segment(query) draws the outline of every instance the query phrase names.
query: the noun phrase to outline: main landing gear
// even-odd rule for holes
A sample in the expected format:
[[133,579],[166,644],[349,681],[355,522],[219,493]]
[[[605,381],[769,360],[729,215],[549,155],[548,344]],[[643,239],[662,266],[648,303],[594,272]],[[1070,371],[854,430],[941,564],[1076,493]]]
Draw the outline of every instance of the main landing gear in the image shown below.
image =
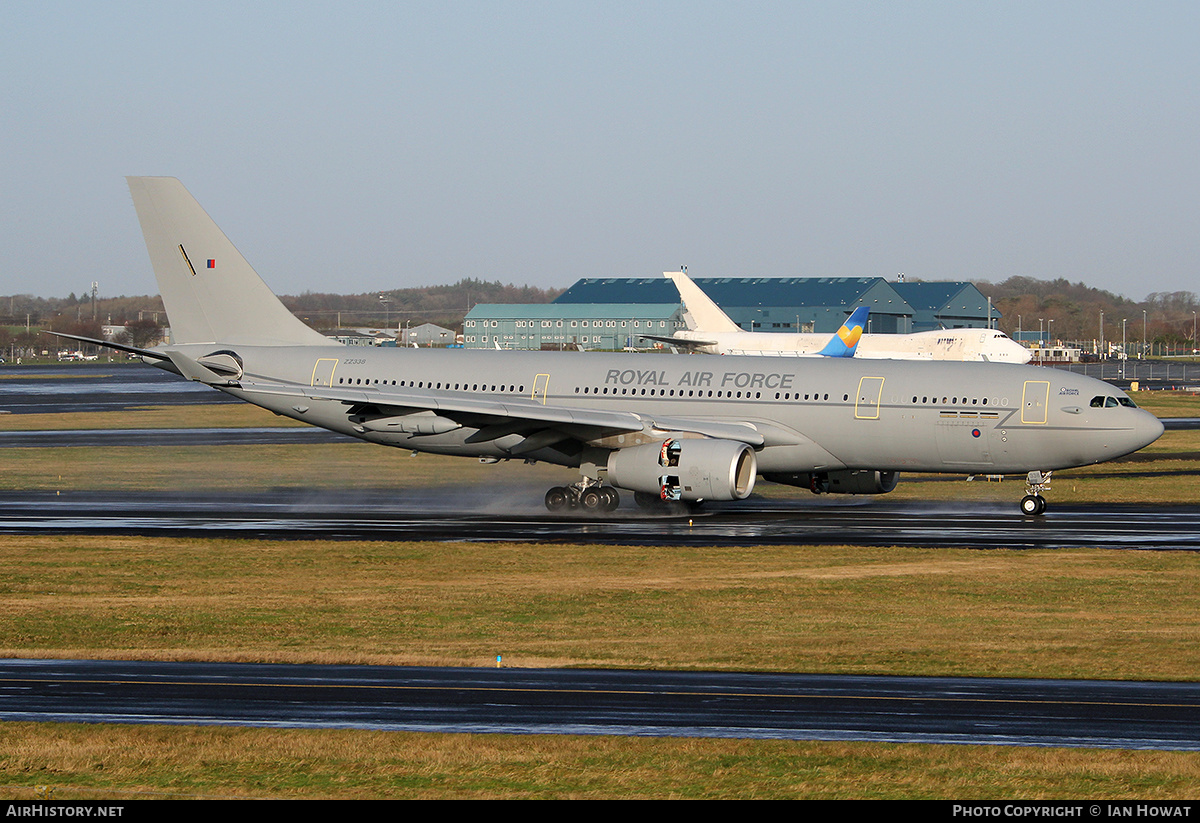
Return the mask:
[[594,482],[586,484],[582,482],[568,486],[559,486],[551,488],[545,495],[545,507],[552,512],[568,510],[581,510],[586,513],[601,513],[610,512],[618,508],[620,501],[619,493],[614,488],[600,485]]
[[1043,491],[1049,490],[1052,472],[1030,471],[1027,476],[1027,494],[1022,499],[1020,504],[1023,515],[1034,516],[1045,514],[1047,506],[1046,500],[1041,496]]

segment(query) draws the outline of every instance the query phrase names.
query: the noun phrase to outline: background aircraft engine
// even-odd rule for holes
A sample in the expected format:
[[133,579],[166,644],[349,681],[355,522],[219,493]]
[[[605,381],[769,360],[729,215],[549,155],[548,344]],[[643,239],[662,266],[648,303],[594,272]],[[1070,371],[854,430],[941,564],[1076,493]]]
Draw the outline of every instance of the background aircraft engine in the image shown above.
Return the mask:
[[826,493],[839,494],[883,494],[893,491],[898,483],[899,473],[894,471],[850,470],[842,470],[830,472],[766,473],[762,476],[768,481],[786,485],[797,486],[810,489],[814,494]]
[[753,491],[757,470],[757,461],[754,450],[748,444],[726,440],[703,439],[668,439],[659,444],[650,444],[617,450],[609,454],[606,477],[613,486],[653,494],[665,500],[732,500],[745,498]]

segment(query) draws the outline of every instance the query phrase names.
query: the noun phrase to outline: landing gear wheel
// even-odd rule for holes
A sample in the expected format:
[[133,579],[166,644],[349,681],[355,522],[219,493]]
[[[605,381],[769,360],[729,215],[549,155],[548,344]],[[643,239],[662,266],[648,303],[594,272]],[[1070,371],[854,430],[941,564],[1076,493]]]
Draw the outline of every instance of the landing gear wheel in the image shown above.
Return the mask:
[[568,507],[571,502],[571,496],[568,490],[563,487],[553,487],[545,494],[545,505],[548,510],[553,512],[562,510]]
[[1021,509],[1024,514],[1030,516],[1042,515],[1046,509],[1046,503],[1045,499],[1038,495],[1029,494],[1022,498],[1021,503]]
[[590,513],[598,512],[606,507],[607,501],[607,496],[601,489],[593,488],[589,488],[580,495],[580,506],[586,511]]
[[620,501],[620,497],[617,491],[612,488],[605,487],[600,491],[604,498],[604,510],[610,512],[615,510],[619,507]]

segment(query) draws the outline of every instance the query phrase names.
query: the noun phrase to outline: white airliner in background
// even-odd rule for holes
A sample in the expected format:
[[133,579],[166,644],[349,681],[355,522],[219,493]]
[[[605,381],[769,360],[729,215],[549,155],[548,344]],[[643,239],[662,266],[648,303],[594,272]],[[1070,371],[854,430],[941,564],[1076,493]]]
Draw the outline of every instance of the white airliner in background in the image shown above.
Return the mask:
[[[689,328],[670,336],[644,336],[650,339],[687,349],[712,354],[790,356],[810,356],[820,353],[830,340],[828,334],[746,332],[739,328],[684,272],[664,272],[676,285],[685,308],[684,319]],[[1031,352],[999,331],[992,329],[955,329],[902,334],[862,334],[853,356],[862,359],[981,361],[1024,364],[1031,359]]]

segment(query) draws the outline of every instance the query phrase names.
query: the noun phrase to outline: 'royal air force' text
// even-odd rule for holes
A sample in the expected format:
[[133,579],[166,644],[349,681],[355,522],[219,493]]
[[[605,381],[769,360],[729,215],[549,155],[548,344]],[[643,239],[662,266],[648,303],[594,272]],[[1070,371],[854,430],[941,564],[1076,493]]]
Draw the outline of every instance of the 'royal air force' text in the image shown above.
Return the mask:
[[791,389],[795,375],[779,373],[726,372],[720,375],[707,371],[685,371],[674,384],[669,381],[666,371],[661,370],[609,369],[604,384],[624,386],[641,386],[736,389]]

